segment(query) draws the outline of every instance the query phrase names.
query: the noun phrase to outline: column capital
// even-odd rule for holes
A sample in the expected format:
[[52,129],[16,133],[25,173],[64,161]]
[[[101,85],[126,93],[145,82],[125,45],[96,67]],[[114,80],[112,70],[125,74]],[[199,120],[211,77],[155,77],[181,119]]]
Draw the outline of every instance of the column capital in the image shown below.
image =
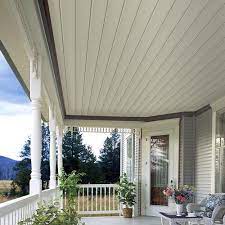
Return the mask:
[[41,75],[41,61],[40,57],[36,51],[33,56],[30,59],[30,96],[31,100],[40,99],[41,99],[42,84]]
[[36,78],[37,80],[40,75],[40,66],[39,68],[40,62],[40,58],[38,53],[36,49],[33,49],[33,53],[31,58],[30,59],[30,72],[31,78]]

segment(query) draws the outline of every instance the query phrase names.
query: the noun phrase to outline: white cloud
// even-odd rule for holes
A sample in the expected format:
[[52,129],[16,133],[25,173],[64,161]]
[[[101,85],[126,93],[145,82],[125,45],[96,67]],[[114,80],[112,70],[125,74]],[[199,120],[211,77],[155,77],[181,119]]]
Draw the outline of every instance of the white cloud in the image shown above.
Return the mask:
[[19,159],[19,153],[21,150],[28,136],[30,136],[31,132],[31,108],[30,104],[19,104],[4,102],[0,102],[0,155],[1,155],[15,159]]
[[100,151],[103,147],[104,142],[107,136],[109,136],[109,134],[103,133],[95,133],[87,132],[83,132],[83,140],[84,144],[89,145],[91,146],[94,153],[97,157],[99,157]]
[[[18,104],[0,101],[0,155],[8,157],[19,160],[19,154],[24,144],[28,137],[31,133],[31,108],[30,104]],[[91,146],[94,154],[98,157],[100,153],[100,149],[103,147],[104,141],[109,134],[105,133],[95,133],[83,132],[83,140],[84,144]]]

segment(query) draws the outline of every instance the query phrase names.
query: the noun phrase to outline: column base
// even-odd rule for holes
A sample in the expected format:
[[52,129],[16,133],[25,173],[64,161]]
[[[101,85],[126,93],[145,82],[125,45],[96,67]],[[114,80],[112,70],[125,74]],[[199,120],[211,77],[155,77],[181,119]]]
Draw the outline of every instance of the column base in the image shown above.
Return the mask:
[[56,180],[54,179],[50,179],[49,186],[50,189],[55,189],[57,187],[56,182]]
[[39,179],[31,179],[30,182],[30,187],[29,185],[30,191],[29,190],[30,194],[40,194],[42,190],[42,181]]

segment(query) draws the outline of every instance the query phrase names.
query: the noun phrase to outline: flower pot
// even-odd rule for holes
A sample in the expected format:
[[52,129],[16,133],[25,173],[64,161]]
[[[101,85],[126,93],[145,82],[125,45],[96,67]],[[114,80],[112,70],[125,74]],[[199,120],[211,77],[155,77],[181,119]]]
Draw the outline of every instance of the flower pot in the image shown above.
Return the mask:
[[126,208],[128,207],[124,208],[123,209],[123,214],[124,218],[132,218],[133,210],[132,208]]
[[183,204],[176,204],[177,217],[178,216],[182,216],[183,210]]

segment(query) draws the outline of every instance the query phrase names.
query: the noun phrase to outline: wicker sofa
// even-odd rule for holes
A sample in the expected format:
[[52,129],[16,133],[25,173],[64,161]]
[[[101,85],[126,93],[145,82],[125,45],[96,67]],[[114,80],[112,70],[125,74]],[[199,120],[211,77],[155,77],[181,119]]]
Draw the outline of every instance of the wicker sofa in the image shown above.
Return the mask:
[[200,215],[203,216],[203,224],[208,225],[221,224],[225,224],[225,195],[224,193],[221,193],[217,194],[210,194],[202,200],[199,204],[193,203],[189,203],[187,206],[187,211],[188,213],[195,212]]

